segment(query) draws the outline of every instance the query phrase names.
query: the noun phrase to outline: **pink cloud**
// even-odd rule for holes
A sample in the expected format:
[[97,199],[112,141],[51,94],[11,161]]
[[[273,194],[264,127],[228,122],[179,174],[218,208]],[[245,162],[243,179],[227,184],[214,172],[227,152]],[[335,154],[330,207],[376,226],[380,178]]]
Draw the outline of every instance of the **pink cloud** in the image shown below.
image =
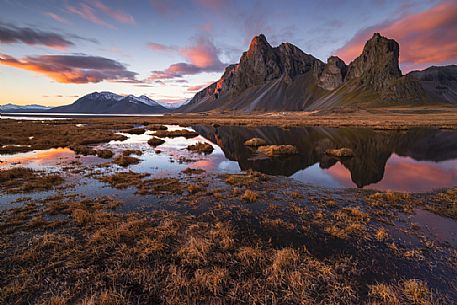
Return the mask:
[[63,24],[70,24],[70,22],[64,18],[52,12],[44,12],[43,14],[49,17],[55,21],[56,21]]
[[154,51],[163,51],[176,50],[173,47],[158,43],[151,42],[147,44],[147,48],[148,48]]
[[343,47],[336,51],[337,55],[347,62],[351,61],[361,54],[364,45],[374,32],[378,32],[387,37],[397,40],[400,44],[400,61],[403,69],[407,72],[414,69],[418,69],[435,64],[446,64],[457,61],[457,1],[448,0],[440,3],[425,11],[418,13],[405,15],[398,19],[364,29],[358,33],[347,43]]
[[97,16],[94,9],[88,5],[83,3],[80,3],[79,7],[68,5],[66,6],[67,10],[72,13],[76,15],[93,23],[109,28],[114,28],[114,26],[108,23],[107,23]]
[[148,47],[157,50],[175,50],[187,60],[187,63],[178,63],[171,65],[166,69],[161,71],[153,71],[148,80],[169,79],[178,78],[187,75],[193,75],[205,72],[222,72],[225,66],[219,59],[219,50],[216,48],[211,39],[206,36],[198,36],[194,41],[194,42],[191,46],[183,48],[177,48],[156,43],[148,44]]
[[106,5],[101,1],[94,1],[93,4],[100,10],[114,19],[121,23],[130,24],[134,24],[135,22],[133,16],[127,14],[119,10],[116,10]]
[[187,89],[188,92],[196,92],[202,89],[205,85],[196,85],[194,86],[189,86]]

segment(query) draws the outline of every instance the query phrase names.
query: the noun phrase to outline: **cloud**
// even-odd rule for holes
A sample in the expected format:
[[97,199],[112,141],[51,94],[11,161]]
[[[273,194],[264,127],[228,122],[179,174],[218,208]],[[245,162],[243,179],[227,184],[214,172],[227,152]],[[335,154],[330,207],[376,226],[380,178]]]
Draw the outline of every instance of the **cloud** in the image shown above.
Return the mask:
[[44,12],[43,14],[60,23],[68,25],[70,24],[70,22],[61,16],[58,15],[52,12]]
[[4,24],[0,23],[0,42],[5,43],[16,43],[20,42],[25,43],[31,45],[43,45],[52,48],[61,50],[73,45],[73,43],[61,35],[56,33],[44,32],[26,27],[18,27],[11,25]]
[[31,56],[21,59],[17,59],[3,53],[0,57],[0,64],[21,69],[35,72],[46,76],[60,83],[76,84],[87,83],[97,83],[106,80],[106,81],[127,80],[135,81],[135,77],[138,73],[128,71],[124,65],[114,60],[102,57],[83,55],[49,55]]
[[119,10],[116,10],[106,5],[101,1],[93,1],[94,5],[100,10],[114,19],[121,23],[130,24],[134,24],[135,22],[133,16],[127,14]]
[[151,42],[146,44],[147,48],[148,48],[155,51],[165,51],[176,50],[176,48],[162,44],[158,43]]
[[107,23],[97,16],[94,9],[88,5],[84,3],[80,3],[79,6],[77,6],[67,5],[66,7],[68,11],[76,15],[93,23],[109,28],[113,29],[115,27],[114,26],[108,23]]
[[191,86],[187,87],[187,91],[190,92],[196,92],[200,90],[206,86],[204,85],[194,85],[196,86]]
[[[184,48],[178,48],[177,50],[189,63],[178,63],[171,65],[167,69],[160,71],[153,71],[148,80],[158,80],[178,78],[187,75],[193,75],[205,72],[219,72],[223,71],[226,65],[221,62],[218,56],[220,52],[215,46],[212,41],[208,36],[197,36],[192,46]],[[153,47],[161,49],[177,49],[172,47],[159,44],[157,44]]]
[[343,47],[336,51],[336,54],[348,62],[357,57],[362,51],[364,45],[374,32],[378,32],[387,37],[397,40],[400,44],[400,61],[403,69],[407,71],[414,69],[419,69],[434,64],[445,64],[457,61],[457,2],[453,1],[443,1],[427,10],[419,13],[405,15],[397,19],[364,29],[358,33],[348,42]]

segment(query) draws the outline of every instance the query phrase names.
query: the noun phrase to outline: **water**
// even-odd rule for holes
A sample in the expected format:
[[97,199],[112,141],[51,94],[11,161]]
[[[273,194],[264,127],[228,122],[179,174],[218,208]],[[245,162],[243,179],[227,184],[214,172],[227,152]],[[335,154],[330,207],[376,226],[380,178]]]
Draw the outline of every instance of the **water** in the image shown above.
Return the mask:
[[28,120],[59,120],[75,118],[82,118],[105,117],[146,117],[163,116],[163,114],[97,114],[75,113],[5,113],[0,115],[0,119],[5,119]]
[[[136,172],[147,172],[154,176],[164,176],[177,175],[187,167],[203,169],[211,173],[235,173],[251,169],[272,175],[286,176],[303,182],[331,188],[351,188],[355,187],[382,190],[413,192],[426,192],[441,188],[457,187],[457,132],[437,129],[416,129],[405,131],[378,131],[360,128],[299,127],[287,129],[272,126],[252,128],[236,126],[221,126],[217,128],[206,125],[198,125],[190,127],[201,135],[193,139],[177,138],[166,138],[165,144],[157,147],[158,153],[146,143],[154,132],[150,131],[141,135],[127,135],[128,139],[124,141],[113,141],[95,146],[98,149],[111,149],[116,155],[127,149],[140,149],[144,154],[138,157],[142,162],[127,168]],[[0,156],[0,167],[21,165],[51,171],[58,171],[76,159],[73,151],[67,148],[55,149]],[[294,144],[300,152],[296,155],[272,159],[258,154],[254,149],[243,145],[244,141],[254,137],[264,138],[269,144]],[[186,147],[199,141],[213,143],[215,149],[211,155],[197,154],[187,151]],[[342,159],[332,158],[325,154],[325,149],[347,147],[353,149],[354,158]],[[93,166],[111,161],[91,156],[78,158],[84,166]],[[111,164],[107,169],[113,171],[126,170]],[[184,128],[169,125],[169,130]]]
[[[287,129],[272,126],[253,128],[234,126],[223,126],[216,128],[208,126],[193,126],[201,135],[220,145],[228,160],[236,160],[242,170],[251,169],[273,175],[288,176],[300,181],[330,187],[352,187],[411,192],[425,192],[440,188],[456,187],[457,183],[457,131],[434,129],[414,129],[406,131],[378,131],[361,128],[298,127]],[[291,144],[298,148],[299,154],[287,157],[272,159],[260,156],[251,148],[244,145],[244,141],[254,137],[261,137],[270,144]],[[325,154],[325,149],[349,147],[354,151],[354,158],[340,159],[330,157]]]

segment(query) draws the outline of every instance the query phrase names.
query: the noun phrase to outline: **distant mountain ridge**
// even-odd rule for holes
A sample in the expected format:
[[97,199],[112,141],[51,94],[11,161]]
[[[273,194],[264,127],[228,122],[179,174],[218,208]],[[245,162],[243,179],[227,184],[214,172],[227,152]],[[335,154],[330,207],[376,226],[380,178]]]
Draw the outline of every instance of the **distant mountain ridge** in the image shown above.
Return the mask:
[[56,107],[49,110],[48,112],[57,113],[75,113],[98,114],[148,114],[163,113],[169,111],[168,109],[157,102],[143,95],[138,97],[132,95],[124,96],[118,95],[114,93],[105,91],[103,92],[94,92],[86,95],[78,99],[73,103],[69,105]]
[[[283,43],[277,47],[272,47],[263,34],[253,38],[247,51],[243,53],[238,64],[228,66],[220,79],[197,93],[191,101],[178,110],[182,112],[224,111],[225,110],[246,112],[327,110],[342,107],[377,106],[397,104],[409,104],[429,102],[456,102],[456,79],[442,77],[443,73],[449,76],[454,70],[452,66],[435,68],[441,72],[423,71],[402,75],[399,65],[399,45],[395,40],[386,38],[376,33],[367,42],[361,55],[347,65],[342,59],[331,55],[326,64],[290,43]],[[433,80],[429,79],[434,74]],[[446,85],[442,79],[446,79]]]
[[27,105],[17,105],[10,103],[4,105],[0,105],[0,112],[3,113],[13,113],[15,112],[28,113],[43,112],[48,110],[52,108],[50,107],[35,104]]

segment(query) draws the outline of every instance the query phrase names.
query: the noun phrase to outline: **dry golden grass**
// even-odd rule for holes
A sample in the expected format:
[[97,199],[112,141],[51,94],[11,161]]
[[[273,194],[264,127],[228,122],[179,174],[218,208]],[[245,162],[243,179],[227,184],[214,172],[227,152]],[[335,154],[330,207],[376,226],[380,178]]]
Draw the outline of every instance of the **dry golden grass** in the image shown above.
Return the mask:
[[229,174],[224,176],[227,183],[234,186],[246,186],[246,187],[258,182],[262,181],[266,181],[268,179],[267,176],[261,173],[253,171],[248,171],[244,174]]
[[135,155],[139,156],[143,155],[143,152],[140,150],[125,150],[121,153],[125,156]]
[[129,134],[144,134],[146,130],[143,128],[132,128],[130,129],[125,130],[122,132]]
[[194,145],[191,145],[187,146],[187,149],[194,152],[208,154],[212,153],[214,149],[212,145],[208,143],[200,142],[199,142]]
[[183,193],[184,185],[180,180],[176,178],[156,178],[152,179],[143,180],[138,186],[138,193],[143,195],[148,194],[172,193],[179,194]]
[[193,138],[199,135],[197,132],[188,130],[187,129],[184,129],[180,130],[175,130],[171,131],[167,130],[158,130],[153,134],[156,136],[160,138],[168,137],[171,138],[178,137]]
[[135,165],[140,163],[140,159],[139,159],[135,157],[121,155],[121,156],[118,157],[112,162],[122,167],[127,167],[130,165]]
[[298,151],[296,147],[292,145],[266,145],[258,147],[257,151],[269,157],[286,156],[293,155],[298,153]]
[[98,157],[107,159],[112,158],[113,154],[114,153],[110,150],[104,149],[106,150],[98,150],[97,149],[96,154]]
[[148,140],[148,144],[155,147],[156,146],[158,146],[165,143],[165,140],[161,139],[157,137],[152,137],[152,138]]
[[[48,121],[44,123],[37,121],[2,120],[0,124],[0,142],[7,147],[0,147],[0,153],[12,153],[43,149],[62,147],[75,147],[93,144],[108,142],[112,140],[125,140],[125,136],[117,134],[114,130],[118,128],[124,128],[130,126],[129,124],[123,124],[115,123],[110,119],[100,123],[95,123],[77,127],[75,122],[70,120],[60,121]],[[13,146],[15,145],[23,145],[21,146]],[[87,148],[86,152],[90,151]]]
[[388,237],[388,232],[384,229],[386,228],[379,228],[376,232],[375,236],[378,241],[383,241],[387,239]]
[[60,176],[56,174],[48,174],[41,172],[34,171],[34,170],[22,167],[15,167],[13,168],[4,170],[0,170],[0,190],[10,193],[21,193],[30,192],[45,191],[50,190],[58,186],[64,182],[64,179]]
[[404,281],[403,286],[403,291],[407,298],[412,302],[416,304],[426,305],[427,304],[431,304],[430,299],[431,294],[426,284],[419,280],[412,279]]
[[258,195],[257,193],[248,189],[249,190],[245,190],[245,191],[241,197],[242,200],[248,202],[252,203],[253,202],[257,201]]
[[137,186],[141,184],[143,178],[144,178],[150,175],[149,174],[143,173],[137,173],[131,171],[127,172],[118,172],[112,175],[108,176],[103,176],[99,178],[98,179],[103,182],[109,183],[112,187],[120,189],[124,189],[129,187],[132,186]]
[[377,284],[369,285],[369,296],[373,299],[374,299],[378,300],[382,302],[382,304],[391,305],[400,305],[401,303],[398,296],[398,293],[393,286],[386,284],[381,283]]
[[197,175],[201,174],[205,172],[205,170],[201,169],[191,168],[189,167],[187,168],[181,172],[188,175],[193,175],[193,174]]

